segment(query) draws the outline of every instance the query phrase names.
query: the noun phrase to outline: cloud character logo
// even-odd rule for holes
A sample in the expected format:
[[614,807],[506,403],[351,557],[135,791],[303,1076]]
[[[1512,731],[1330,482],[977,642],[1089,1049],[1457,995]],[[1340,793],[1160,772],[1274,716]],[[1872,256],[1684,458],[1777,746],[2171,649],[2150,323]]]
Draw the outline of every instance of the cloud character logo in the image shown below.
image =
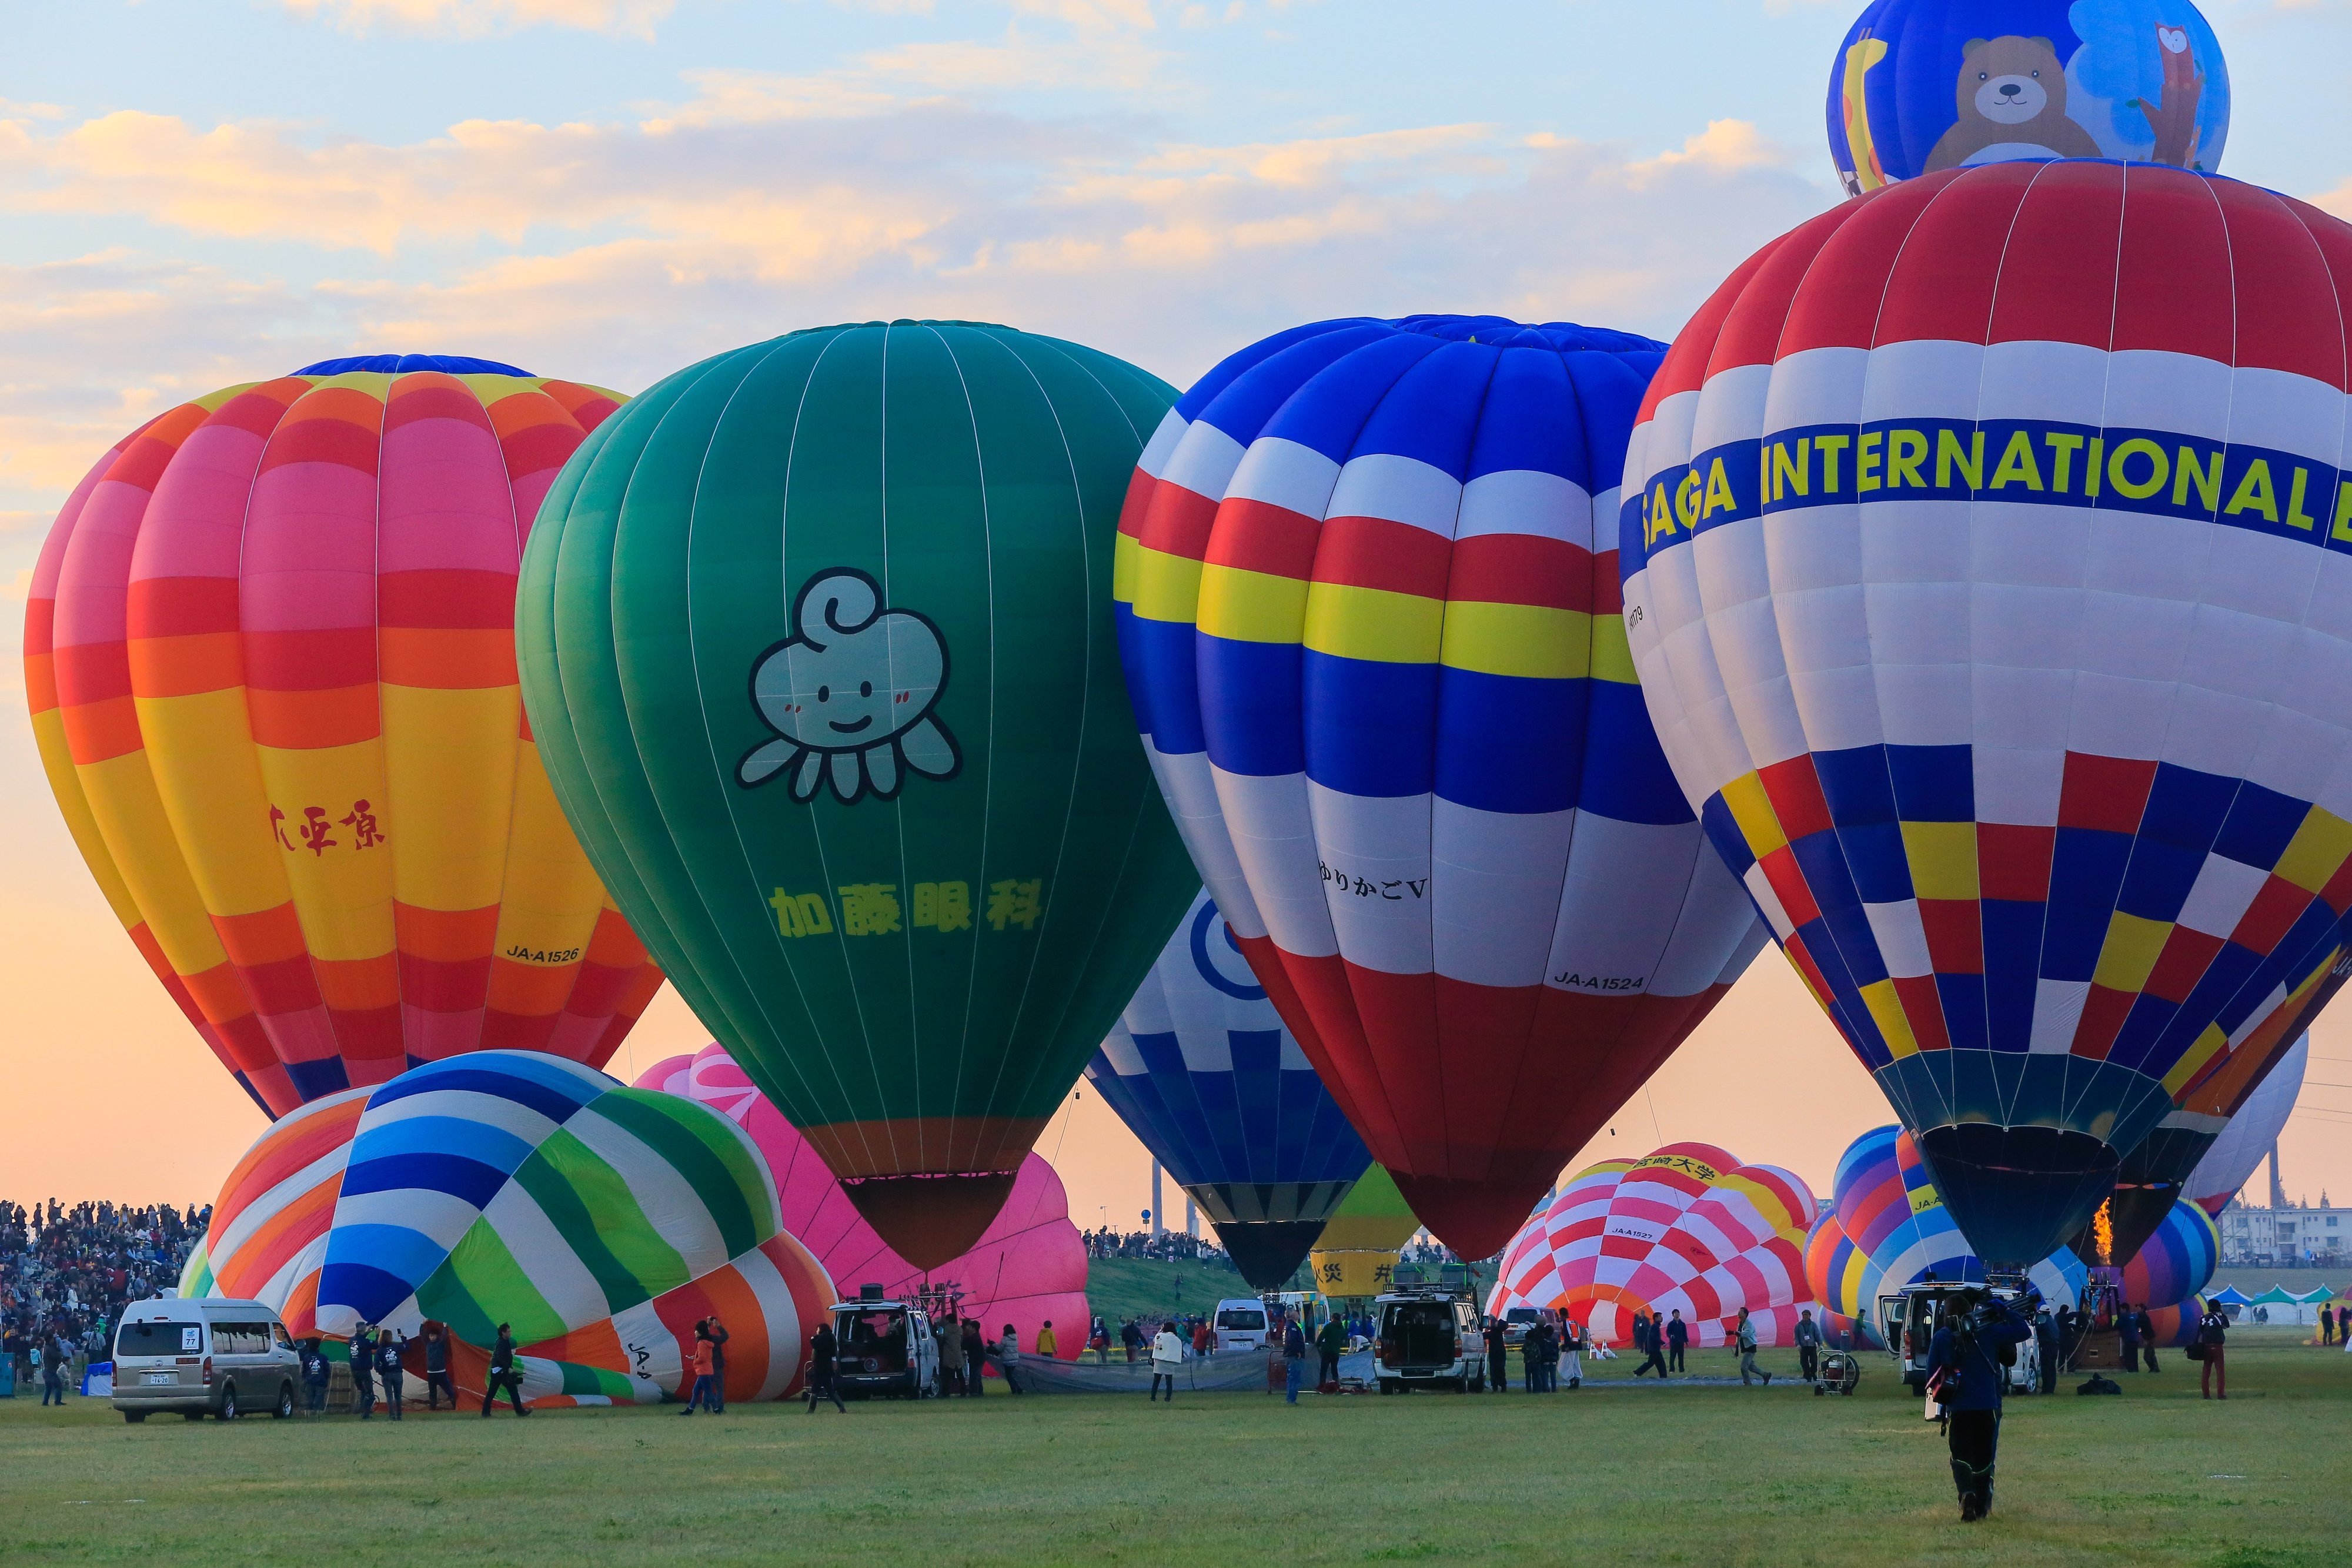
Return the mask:
[[853,569],[832,569],[813,577],[803,588],[792,610],[793,634],[763,652],[752,665],[750,685],[753,709],[779,737],[755,747],[743,757],[737,769],[739,784],[752,789],[783,776],[793,800],[809,801],[827,781],[843,804],[854,804],[869,793],[885,800],[896,797],[908,771],[945,780],[960,771],[961,756],[952,736],[933,711],[948,680],[948,653],[931,621],[915,612],[883,608],[880,589],[872,577]]

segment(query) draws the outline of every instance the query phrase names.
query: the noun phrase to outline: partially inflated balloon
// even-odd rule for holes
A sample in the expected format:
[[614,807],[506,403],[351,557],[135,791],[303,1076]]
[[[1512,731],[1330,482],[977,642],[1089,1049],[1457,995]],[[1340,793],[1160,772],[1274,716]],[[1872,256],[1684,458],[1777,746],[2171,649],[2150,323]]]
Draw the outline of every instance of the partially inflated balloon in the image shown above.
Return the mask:
[[1631,1340],[1633,1316],[1681,1314],[1697,1345],[1721,1345],[1746,1308],[1761,1343],[1782,1343],[1808,1296],[1802,1261],[1805,1237],[1815,1218],[1816,1202],[1802,1180],[1777,1167],[1743,1166],[1723,1150],[1702,1144],[1675,1144],[1636,1161],[1608,1161],[1580,1173],[1527,1222],[1507,1250],[1486,1310],[1497,1317],[1515,1306],[1559,1310],[1603,1343],[1622,1345]]
[[494,1051],[419,1068],[381,1086],[329,1096],[284,1118],[259,1139],[224,1184],[207,1236],[182,1278],[183,1294],[259,1299],[276,1308],[295,1335],[345,1338],[363,1321],[415,1337],[428,1321],[446,1324],[453,1335],[451,1369],[459,1388],[480,1393],[499,1323],[512,1324],[525,1397],[533,1406],[683,1398],[691,1381],[696,1321],[719,1312],[728,1329],[726,1390],[735,1399],[783,1397],[799,1383],[803,1342],[835,1294],[823,1267],[782,1227],[772,1179],[760,1153],[730,1121],[698,1104],[623,1086],[580,1065],[539,1053]]
[[2180,1302],[2205,1291],[2219,1263],[2221,1241],[2213,1219],[2193,1202],[2180,1201],[2122,1269],[2121,1290],[2125,1301],[2161,1305]]
[[2273,1147],[2300,1095],[2308,1059],[2308,1036],[2301,1036],[2280,1061],[2208,1149],[2184,1185],[2186,1196],[2216,1218]]
[[601,427],[551,493],[527,557],[518,612],[526,695],[557,792],[616,897],[698,1015],[815,1146],[886,1239],[918,1265],[940,1264],[969,1248],[997,1213],[1024,1155],[1163,944],[1196,883],[1128,730],[1110,616],[1112,538],[1129,472],[1173,394],[1144,371],[1095,350],[995,326],[902,322],[807,330],[722,355],[670,376]]
[[[1864,1133],[1841,1157],[1833,1181],[1832,1199],[1816,1221],[1805,1246],[1805,1270],[1811,1293],[1832,1312],[1874,1326],[1877,1322],[1876,1297],[1927,1279],[1983,1281],[1987,1272],[1946,1207],[1909,1134],[1894,1125]],[[2063,1247],[2032,1266],[2029,1277],[2052,1302],[2077,1301],[2088,1272],[2075,1253]]]
[[1924,173],[1998,162],[2100,157],[2211,171],[2218,166],[2230,120],[2230,82],[2217,38],[2190,0],[1873,0],[1849,30],[1831,66],[1827,120],[1832,157],[1849,195]]
[[1898,1111],[1976,1253],[2010,1268],[2043,1257],[2086,1224],[2132,1150],[2335,956],[2352,893],[2352,563],[2342,287],[2352,281],[2352,228],[2306,205],[2228,181],[2159,167],[2063,162],[1927,175],[1845,204],[1759,251],[1701,308],[1658,373],[1629,451],[1622,555],[1633,655],[1673,769],[1805,980]]
[[1087,1079],[1211,1219],[1223,1246],[1254,1290],[1278,1290],[1297,1268],[1370,1157],[1252,973],[1229,926],[1203,892],[1087,1069]]
[[519,558],[541,497],[566,459],[616,405],[616,394],[473,359],[384,356],[323,362],[276,381],[225,389],[161,414],[101,458],[62,507],[33,574],[25,632],[26,685],[44,768],[79,848],[138,949],[222,1062],[273,1116],[348,1086],[380,1083],[417,1062],[488,1046],[539,1049],[599,1065],[611,1056],[661,981],[590,868],[550,791],[518,695],[512,626]]
[[1085,1243],[1069,1218],[1066,1193],[1057,1174],[1040,1154],[1028,1154],[1000,1213],[970,1251],[927,1270],[909,1263],[890,1249],[856,1208],[842,1185],[805,1139],[786,1122],[722,1046],[713,1043],[693,1056],[665,1059],[640,1078],[637,1085],[687,1097],[719,1112],[742,1127],[760,1148],[775,1177],[783,1228],[810,1249],[845,1294],[873,1283],[893,1295],[908,1294],[927,1284],[959,1290],[962,1309],[993,1329],[1009,1321],[1019,1330],[1022,1344],[1034,1348],[1040,1328],[1056,1323],[1057,1356],[1076,1358],[1088,1314],[1086,1292],[1088,1267]]
[[1120,524],[1119,625],[1129,690],[1161,788],[1220,910],[1323,1081],[1431,1229],[1466,1257],[1492,1255],[1572,1155],[1703,1018],[1764,938],[1660,758],[1616,620],[1613,512],[1623,441],[1660,346],[1626,333],[1481,317],[1318,322],[1265,340],[1218,365],[1171,410],[1143,457]]
[[1325,1223],[1317,1245],[1308,1256],[1318,1289],[1331,1296],[1371,1296],[1388,1289],[1403,1247],[1422,1227],[1391,1176],[1377,1164],[1369,1166]]

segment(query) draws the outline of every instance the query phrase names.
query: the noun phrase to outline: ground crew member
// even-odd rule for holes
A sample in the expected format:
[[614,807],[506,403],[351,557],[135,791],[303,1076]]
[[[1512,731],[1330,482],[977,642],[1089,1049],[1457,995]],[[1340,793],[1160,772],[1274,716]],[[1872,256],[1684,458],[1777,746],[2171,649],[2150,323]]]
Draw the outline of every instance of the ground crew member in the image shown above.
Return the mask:
[[1822,1341],[1821,1331],[1809,1308],[1803,1310],[1794,1333],[1795,1343],[1799,1353],[1801,1377],[1810,1385],[1818,1382],[1819,1353]]
[[1668,1350],[1668,1370],[1680,1375],[1685,1370],[1685,1354],[1689,1334],[1688,1325],[1681,1319],[1679,1309],[1675,1309],[1664,1331]]
[[390,1418],[396,1421],[403,1419],[403,1398],[404,1385],[404,1368],[403,1361],[405,1339],[396,1342],[393,1333],[387,1329],[378,1336],[376,1365]]
[[1328,1320],[1317,1334],[1316,1343],[1318,1353],[1318,1389],[1328,1387],[1336,1392],[1339,1376],[1339,1362],[1347,1343],[1347,1332],[1339,1319],[1334,1317]]
[[349,1343],[350,1364],[353,1380],[356,1406],[362,1421],[371,1419],[375,1403],[373,1375],[374,1339],[367,1323],[358,1324]]
[[1990,1513],[2005,1381],[2002,1361],[2013,1358],[2015,1345],[2031,1337],[2032,1330],[2013,1306],[1989,1293],[1971,1292],[1957,1298],[1931,1342],[1928,1357],[1932,1391],[1947,1416],[1950,1463],[1963,1521],[1978,1521]]
[[437,1410],[440,1395],[446,1392],[452,1410],[457,1409],[457,1402],[448,1366],[448,1330],[446,1323],[435,1322],[425,1329],[425,1346],[428,1389],[428,1408]]
[[1507,1392],[1507,1328],[1503,1319],[1491,1316],[1487,1321],[1484,1334],[1488,1367],[1487,1384],[1490,1390],[1497,1394]]
[[811,1340],[811,1359],[806,1396],[807,1412],[813,1414],[820,1398],[829,1398],[840,1412],[845,1414],[845,1406],[835,1386],[835,1378],[838,1343],[830,1323],[823,1322]]
[[502,1322],[498,1325],[496,1340],[491,1354],[481,1412],[483,1417],[488,1418],[501,1387],[506,1390],[515,1415],[526,1417],[530,1412],[520,1399],[520,1372],[515,1364],[515,1349],[509,1323]]

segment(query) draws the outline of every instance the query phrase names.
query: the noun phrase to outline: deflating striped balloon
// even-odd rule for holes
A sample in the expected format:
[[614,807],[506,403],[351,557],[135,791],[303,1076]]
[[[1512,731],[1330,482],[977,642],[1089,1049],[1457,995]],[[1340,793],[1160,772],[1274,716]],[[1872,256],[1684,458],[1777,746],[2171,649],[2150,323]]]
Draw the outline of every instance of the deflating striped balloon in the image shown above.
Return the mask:
[[1625,333],[1483,317],[1320,322],[1268,339],[1218,365],[1171,410],[1143,455],[1121,519],[1115,591],[1129,691],[1158,779],[1197,865],[1254,970],[1350,1121],[1431,1228],[1465,1256],[1494,1253],[1571,1155],[1697,1023],[1765,938],[1666,769],[1639,696],[1617,614],[1612,517],[1623,443],[1660,345]]
[[368,1091],[353,1088],[311,1102],[278,1121],[254,1144],[226,1176],[212,1207],[208,1230],[184,1270],[179,1291],[184,1297],[213,1296],[265,1301],[278,1309],[290,1333],[299,1339],[315,1333],[315,1290],[352,1139],[367,1102]]
[[1636,1312],[1664,1319],[1679,1312],[1696,1345],[1723,1345],[1745,1307],[1760,1343],[1782,1343],[1797,1320],[1795,1309],[1809,1301],[1801,1252],[1817,1207],[1802,1179],[1776,1167],[1743,1166],[1719,1147],[1692,1143],[1671,1145],[1639,1160],[1606,1162],[1580,1173],[1524,1226],[1508,1250],[1489,1302],[1490,1316],[1526,1307],[1560,1311],[1603,1343],[1630,1343]]
[[1201,894],[1086,1071],[1087,1079],[1212,1221],[1228,1253],[1254,1290],[1282,1289],[1369,1163],[1370,1155],[1253,975],[1230,928],[1206,894]]
[[1621,552],[1632,655],[1673,769],[1801,976],[1896,1108],[1976,1251],[2011,1267],[2042,1257],[2087,1222],[2141,1141],[2209,1082],[2285,1048],[2295,1031],[2264,1022],[2324,990],[2352,890],[2352,517],[2344,292],[2352,277],[2352,226],[2270,192],[2174,168],[2086,162],[2003,164],[1922,176],[1850,202],[1778,239],[1741,267],[1689,324],[1652,385],[1628,453]]
[[225,389],[171,410],[128,436],[94,466],[60,511],[34,570],[24,635],[26,683],[44,769],[79,848],[134,945],[221,1061],[273,1116],[350,1086],[381,1083],[415,1063],[486,1046],[538,1049],[597,1064],[608,1060],[661,981],[593,874],[555,801],[521,710],[512,629],[520,551],[541,497],[573,449],[619,402],[616,394],[487,361],[430,355],[327,361],[279,380]]

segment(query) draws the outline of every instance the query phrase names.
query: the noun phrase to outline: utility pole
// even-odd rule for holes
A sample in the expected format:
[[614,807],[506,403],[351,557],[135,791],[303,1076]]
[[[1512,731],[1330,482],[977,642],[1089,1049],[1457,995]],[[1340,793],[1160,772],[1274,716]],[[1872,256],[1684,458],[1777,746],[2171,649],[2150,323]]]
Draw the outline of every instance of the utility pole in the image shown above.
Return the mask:
[[1197,1239],[1200,1234],[1198,1215],[1195,1204],[1188,1192],[1185,1207],[1185,1228],[1187,1235],[1192,1238]]
[[1151,1234],[1155,1239],[1162,1234],[1164,1228],[1163,1222],[1161,1166],[1155,1157],[1151,1166]]
[[2280,1169],[2278,1143],[2274,1139],[2268,1155],[2271,1180],[2271,1206],[2274,1211],[2282,1211],[2287,1207]]

